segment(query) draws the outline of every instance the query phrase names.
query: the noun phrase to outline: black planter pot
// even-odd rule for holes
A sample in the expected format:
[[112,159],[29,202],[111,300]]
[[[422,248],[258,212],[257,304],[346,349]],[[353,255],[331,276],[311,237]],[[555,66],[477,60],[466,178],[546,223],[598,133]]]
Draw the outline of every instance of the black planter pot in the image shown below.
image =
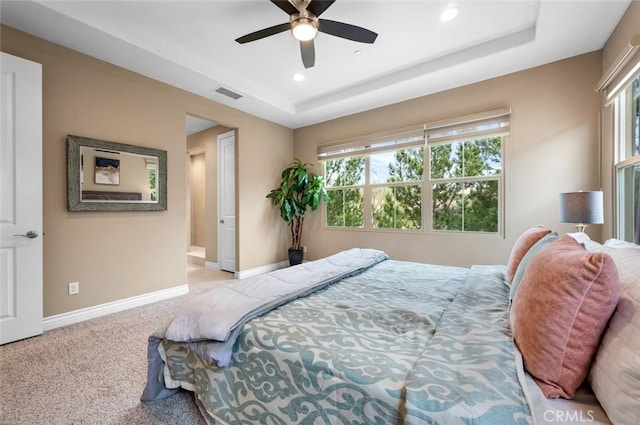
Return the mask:
[[301,264],[303,260],[304,253],[302,249],[297,249],[289,248],[288,252],[289,256],[289,260],[290,266]]

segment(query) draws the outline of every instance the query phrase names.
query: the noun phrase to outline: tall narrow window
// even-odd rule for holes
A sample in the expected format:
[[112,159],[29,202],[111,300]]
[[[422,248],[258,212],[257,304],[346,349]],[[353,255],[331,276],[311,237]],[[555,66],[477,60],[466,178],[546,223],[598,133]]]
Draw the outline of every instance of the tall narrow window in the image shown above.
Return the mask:
[[631,242],[640,243],[640,76],[629,84],[616,98],[614,102],[615,118],[615,134],[617,158],[616,169],[617,237]]

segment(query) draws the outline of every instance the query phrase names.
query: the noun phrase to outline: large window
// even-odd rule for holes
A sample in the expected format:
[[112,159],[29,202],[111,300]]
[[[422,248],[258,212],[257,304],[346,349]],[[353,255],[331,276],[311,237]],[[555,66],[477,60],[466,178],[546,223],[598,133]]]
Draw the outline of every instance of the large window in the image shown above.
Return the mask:
[[616,192],[617,214],[617,237],[629,241],[640,243],[640,76],[629,84],[615,99],[614,103],[615,119],[616,162]]
[[498,110],[466,117],[419,126],[318,148],[319,158],[323,162],[329,200],[325,210],[326,226],[342,228],[445,231],[501,233],[502,216],[503,144],[509,129],[509,110]]

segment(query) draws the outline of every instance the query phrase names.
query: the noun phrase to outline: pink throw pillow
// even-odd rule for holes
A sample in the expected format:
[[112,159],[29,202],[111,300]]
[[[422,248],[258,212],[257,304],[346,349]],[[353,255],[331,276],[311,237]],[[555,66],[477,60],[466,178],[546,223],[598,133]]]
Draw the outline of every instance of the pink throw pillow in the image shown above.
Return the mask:
[[574,239],[569,236],[564,236],[551,244],[531,259],[515,295],[510,313],[514,340],[522,354],[525,366],[547,398],[563,397],[571,399],[586,377],[608,321],[617,304],[619,289],[618,275],[614,261],[605,253],[588,252]]
[[538,225],[529,229],[522,233],[516,241],[513,247],[507,263],[506,276],[508,282],[511,283],[515,274],[517,268],[522,259],[531,247],[544,236],[552,231],[541,225]]

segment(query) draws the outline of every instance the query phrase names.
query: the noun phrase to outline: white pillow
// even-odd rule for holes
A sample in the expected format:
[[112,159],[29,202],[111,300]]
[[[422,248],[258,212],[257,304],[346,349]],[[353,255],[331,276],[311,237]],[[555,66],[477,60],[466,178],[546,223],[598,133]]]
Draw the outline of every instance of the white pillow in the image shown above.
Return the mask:
[[612,238],[605,241],[604,245],[609,247],[616,248],[631,248],[640,249],[640,245],[630,242],[622,240]]
[[573,233],[567,233],[568,236],[570,236],[585,247],[589,251],[594,251],[603,245],[599,243],[590,239],[590,238],[586,233],[580,232],[575,232]]
[[603,336],[602,341],[591,368],[588,379],[598,400],[614,425],[640,424],[640,250],[635,248],[614,248],[603,245],[592,250],[607,253],[613,258],[618,271],[620,287],[620,295],[617,307]]
[[580,243],[584,243],[591,240],[589,236],[586,233],[582,232],[574,232],[572,233],[567,233],[568,236],[570,236],[575,239]]

